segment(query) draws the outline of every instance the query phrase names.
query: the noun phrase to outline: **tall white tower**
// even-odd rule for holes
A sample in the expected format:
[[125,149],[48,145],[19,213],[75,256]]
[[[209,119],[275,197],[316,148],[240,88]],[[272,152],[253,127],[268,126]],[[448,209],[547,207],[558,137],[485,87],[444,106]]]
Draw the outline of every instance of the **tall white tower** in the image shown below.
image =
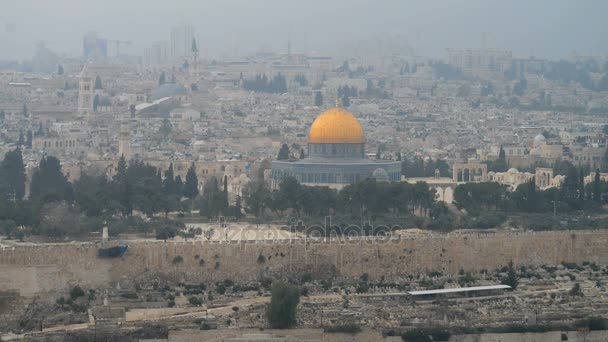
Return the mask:
[[94,85],[94,79],[88,72],[87,64],[85,63],[83,68],[79,77],[79,99],[78,112],[81,114],[92,113],[95,94]]

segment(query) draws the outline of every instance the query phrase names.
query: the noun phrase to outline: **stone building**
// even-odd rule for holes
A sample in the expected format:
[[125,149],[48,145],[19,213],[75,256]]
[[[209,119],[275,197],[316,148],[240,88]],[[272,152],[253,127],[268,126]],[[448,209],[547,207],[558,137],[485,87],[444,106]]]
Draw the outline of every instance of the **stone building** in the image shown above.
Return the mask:
[[399,181],[401,173],[401,162],[389,161],[373,161],[365,157],[365,136],[362,126],[352,113],[336,106],[319,115],[311,126],[308,138],[308,154],[306,158],[295,161],[273,161],[272,166],[272,173],[271,186],[276,189],[284,178],[293,177],[303,184],[311,186],[326,186],[337,189],[368,178],[374,178],[380,181]]

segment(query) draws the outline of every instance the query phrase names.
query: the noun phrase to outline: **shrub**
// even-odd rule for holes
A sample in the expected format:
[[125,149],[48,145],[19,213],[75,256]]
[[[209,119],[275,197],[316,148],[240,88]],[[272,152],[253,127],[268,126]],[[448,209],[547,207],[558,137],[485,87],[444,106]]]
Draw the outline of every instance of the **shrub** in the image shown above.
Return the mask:
[[360,282],[358,285],[357,290],[356,288],[357,293],[364,293],[368,292],[369,288],[369,286],[368,284],[364,282]]
[[581,288],[579,283],[576,283],[573,287],[569,292],[569,295],[572,296],[584,296],[584,295]]
[[300,281],[302,284],[311,282],[313,278],[311,273],[306,273],[301,276]]
[[413,329],[405,332],[402,336],[402,340],[408,342],[419,342],[442,341],[449,341],[451,334],[449,331],[440,329]]
[[562,262],[562,265],[566,268],[570,270],[576,270],[581,271],[584,269],[576,264],[577,263],[571,262]]
[[128,292],[130,293],[125,293],[121,294],[121,297],[128,299],[138,299],[138,297],[136,293]]
[[509,285],[514,291],[517,287],[519,282],[519,278],[513,266],[513,261],[510,261],[507,267],[507,277],[502,280],[502,284]]
[[260,264],[262,264],[266,262],[266,257],[264,255],[260,254],[257,259],[257,262]]
[[300,292],[298,287],[293,285],[287,284],[283,282],[275,282],[272,284],[271,297],[271,301],[267,309],[267,318],[272,328],[279,329],[283,329],[295,326],[296,322],[296,308],[299,302]]
[[177,264],[182,263],[184,259],[182,259],[184,258],[180,255],[174,257],[172,262],[174,263],[172,264]]
[[193,305],[198,306],[202,305],[203,303],[202,299],[198,298],[200,297],[193,296],[188,298],[189,302],[189,303]]
[[270,289],[270,288],[272,284],[272,279],[268,278],[263,278],[261,281],[261,286],[266,289]]
[[159,228],[156,231],[156,239],[159,240],[164,240],[171,239],[176,236],[177,232],[176,228],[164,226]]
[[82,296],[84,296],[85,292],[81,289],[79,285],[77,285],[73,287],[70,292],[70,297],[73,301],[74,300]]
[[574,324],[578,327],[588,328],[590,330],[608,330],[608,320],[600,317],[596,317],[592,316],[585,319],[578,321]]
[[224,284],[218,283],[220,284],[217,284],[215,289],[217,293],[221,295],[225,294],[226,290],[226,286],[225,288]]
[[324,332],[329,333],[357,333],[361,332],[361,328],[359,325],[353,324],[345,324],[341,325],[324,327]]

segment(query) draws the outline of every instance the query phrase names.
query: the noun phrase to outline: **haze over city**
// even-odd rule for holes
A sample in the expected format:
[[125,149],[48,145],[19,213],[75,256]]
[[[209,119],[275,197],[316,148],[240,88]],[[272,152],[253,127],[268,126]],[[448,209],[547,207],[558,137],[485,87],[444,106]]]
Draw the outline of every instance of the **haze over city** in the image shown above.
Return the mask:
[[608,341],[608,57],[608,1],[559,1],[251,0],[104,0],[0,0],[0,341],[311,342],[500,342]]
[[576,2],[564,0],[515,1],[481,0],[439,2],[387,0],[380,3],[370,0],[308,1],[188,0],[153,2],[143,0],[123,1],[58,0],[54,1],[30,0],[4,0],[0,5],[0,39],[3,47],[0,51],[0,60],[30,58],[38,41],[48,42],[47,46],[59,54],[79,55],[81,33],[92,30],[107,38],[134,42],[125,52],[131,54],[140,54],[144,47],[154,41],[167,38],[169,28],[176,23],[192,24],[195,28],[196,38],[201,40],[201,55],[214,58],[248,54],[269,48],[276,52],[285,51],[289,31],[295,52],[339,53],[344,45],[385,35],[399,36],[405,44],[412,46],[417,54],[435,57],[444,57],[446,47],[496,48],[508,45],[518,57],[567,58],[574,51],[584,55],[599,55],[607,53],[604,38],[608,33],[603,15],[608,9],[608,3],[600,0]]

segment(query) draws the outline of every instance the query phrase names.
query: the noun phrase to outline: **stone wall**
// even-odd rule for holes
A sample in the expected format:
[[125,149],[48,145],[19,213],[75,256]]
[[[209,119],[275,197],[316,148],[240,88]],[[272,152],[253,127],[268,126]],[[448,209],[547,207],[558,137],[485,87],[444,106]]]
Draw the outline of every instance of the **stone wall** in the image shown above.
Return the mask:
[[295,240],[291,243],[281,242],[272,243],[257,241],[233,243],[153,241],[132,242],[123,258],[99,259],[96,251],[102,246],[98,243],[77,243],[11,247],[0,250],[0,290],[17,290],[24,296],[65,289],[76,284],[88,287],[105,287],[131,283],[136,280],[163,278],[175,281],[202,282],[219,281],[229,278],[236,281],[257,280],[264,276],[275,277],[297,276],[304,273],[311,273],[316,277],[336,276],[343,277],[358,277],[367,272],[372,280],[383,276],[387,279],[430,271],[457,273],[461,268],[465,271],[477,271],[505,266],[511,259],[517,265],[559,264],[563,261],[580,263],[586,261],[608,264],[608,231],[597,231],[570,231],[531,233],[469,234],[454,233],[401,239],[385,243],[367,240],[347,243]]
[[540,333],[519,333],[497,334],[462,335],[453,336],[449,341],[460,342],[548,342],[546,341],[553,342],[565,341],[576,342],[603,342],[608,340],[608,331],[591,331],[587,332],[569,331],[565,332],[555,331]]

